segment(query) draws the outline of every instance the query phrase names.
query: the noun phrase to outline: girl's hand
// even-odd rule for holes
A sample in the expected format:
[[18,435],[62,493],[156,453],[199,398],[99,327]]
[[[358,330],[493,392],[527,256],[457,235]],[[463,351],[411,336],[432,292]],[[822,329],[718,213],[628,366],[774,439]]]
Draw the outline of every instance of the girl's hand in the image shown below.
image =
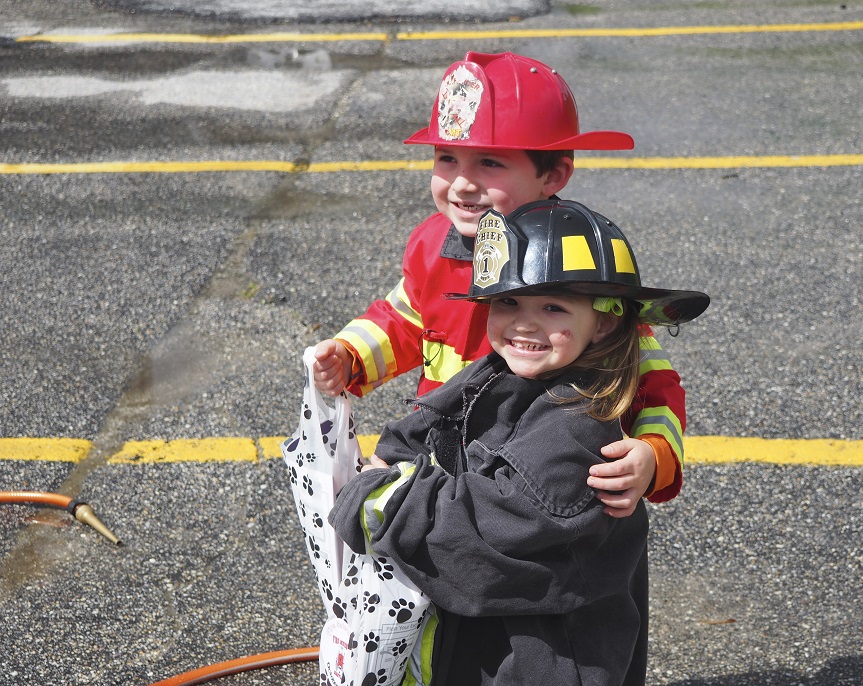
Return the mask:
[[656,460],[653,448],[647,442],[632,438],[626,438],[601,448],[602,454],[613,461],[607,463],[591,466],[587,484],[598,492],[597,497],[605,505],[604,512],[612,517],[621,518],[629,516],[634,512],[639,501],[650,486],[654,478],[656,470]]
[[363,472],[375,469],[385,468],[387,469],[391,466],[380,458],[373,454],[369,459],[369,464],[362,466],[361,471]]

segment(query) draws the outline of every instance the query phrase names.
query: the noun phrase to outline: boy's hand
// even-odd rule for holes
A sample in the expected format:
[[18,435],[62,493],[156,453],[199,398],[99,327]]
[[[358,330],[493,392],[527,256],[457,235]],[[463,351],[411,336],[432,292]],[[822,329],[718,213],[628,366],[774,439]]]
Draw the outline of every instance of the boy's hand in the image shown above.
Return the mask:
[[345,345],[335,339],[328,339],[316,344],[314,355],[316,361],[313,367],[315,386],[322,392],[334,397],[340,394],[345,388],[350,379],[353,361],[352,357]]
[[633,513],[640,499],[650,486],[656,472],[656,460],[653,448],[647,442],[632,438],[626,438],[601,448],[602,455],[614,461],[591,466],[587,484],[598,491],[598,499],[605,504],[604,512],[612,517],[621,518],[629,516]]
[[380,458],[373,454],[369,459],[369,464],[364,465],[361,469],[362,472],[368,471],[374,469],[384,468],[389,469],[390,465]]

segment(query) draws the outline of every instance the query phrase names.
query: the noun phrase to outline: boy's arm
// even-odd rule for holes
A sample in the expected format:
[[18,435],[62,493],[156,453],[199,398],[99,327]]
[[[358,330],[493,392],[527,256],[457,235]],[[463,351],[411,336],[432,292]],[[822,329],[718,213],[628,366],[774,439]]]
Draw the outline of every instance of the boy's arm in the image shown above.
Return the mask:
[[638,499],[645,495],[652,502],[662,502],[672,499],[680,492],[682,485],[682,437],[685,426],[685,393],[679,378],[649,327],[642,325],[640,342],[641,352],[640,375],[638,393],[629,411],[621,419],[624,430],[632,437],[605,447],[602,453],[607,457],[617,459],[604,465],[598,465],[591,469],[590,486],[602,490],[600,498],[606,506],[606,513],[615,516],[628,516],[633,511]]
[[419,296],[407,272],[385,298],[373,302],[364,314],[348,323],[334,338],[346,347],[353,359],[352,377],[347,386],[348,391],[358,396],[362,396],[398,375],[415,368],[422,363],[419,342],[423,329],[421,315],[411,301]]
[[680,378],[649,326],[642,326],[640,342],[641,355],[639,387],[636,398],[628,413],[622,419],[623,428],[632,438],[642,438],[649,442],[654,449],[657,463],[655,482],[648,494],[650,502],[663,502],[672,499],[678,495],[682,487],[683,437],[686,425],[685,394]]
[[425,222],[414,230],[408,240],[402,262],[402,277],[396,285],[384,298],[374,301],[364,314],[348,323],[335,337],[346,347],[353,359],[352,375],[346,390],[360,397],[398,375],[418,367],[422,362],[420,339],[424,328],[421,313],[421,301],[422,289],[428,278],[428,270],[439,258],[438,234],[432,225]]

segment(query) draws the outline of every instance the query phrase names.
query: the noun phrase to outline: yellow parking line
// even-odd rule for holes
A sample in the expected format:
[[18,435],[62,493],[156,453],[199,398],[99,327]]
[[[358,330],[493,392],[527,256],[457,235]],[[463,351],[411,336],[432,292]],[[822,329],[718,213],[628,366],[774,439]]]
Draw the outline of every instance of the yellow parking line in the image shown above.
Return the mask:
[[36,460],[41,461],[70,462],[78,462],[86,457],[93,445],[90,441],[81,439],[61,438],[0,438],[0,459],[26,461]]
[[[397,32],[393,39],[406,41],[427,40],[547,38],[590,37],[650,37],[687,35],[848,31],[863,29],[863,22],[828,22],[822,23],[767,24],[707,26],[682,26],[627,28],[515,29],[468,31]],[[309,43],[343,41],[391,41],[391,34],[378,32],[356,33],[288,33],[282,32],[218,35],[167,33],[128,33],[42,34],[20,36],[14,40],[19,42],[82,43],[194,43],[207,44],[304,42]]]
[[[693,436],[683,438],[687,465],[737,463],[761,463],[797,465],[859,467],[863,464],[863,440],[801,439],[773,439],[715,436]],[[269,436],[256,439],[239,437],[137,441],[129,441],[107,461],[111,464],[139,464],[193,462],[228,462],[265,460],[281,458],[280,446],[286,436]],[[16,461],[79,462],[85,458],[93,445],[87,440],[63,438],[0,438],[0,459]],[[378,435],[359,435],[359,443],[364,456],[373,454]]]
[[[0,163],[0,175],[79,174],[112,173],[183,173],[261,171],[288,173],[323,173],[361,171],[407,171],[428,170],[432,168],[432,160],[345,161],[298,164],[286,161],[268,160],[212,160],[208,161],[160,161],[132,162],[66,163]],[[785,155],[702,157],[591,157],[575,158],[576,169],[648,169],[661,170],[684,169],[725,169],[748,168],[863,166],[863,154],[835,154],[831,155]]]
[[338,34],[290,33],[283,32],[219,35],[164,33],[129,33],[48,34],[42,34],[19,36],[15,42],[84,43],[183,43],[216,44],[280,42],[323,42],[346,41],[388,41],[390,37],[387,33],[342,33]]
[[180,439],[169,441],[156,440],[127,442],[122,449],[107,461],[111,464],[129,464],[183,462],[217,462],[258,461],[258,451],[253,438],[222,438]]
[[794,465],[855,466],[863,466],[863,441],[850,441],[823,439],[798,440],[794,439],[774,439],[710,436],[702,437],[684,437],[685,463],[690,464],[744,462],[755,462]]
[[395,34],[398,40],[432,40],[455,39],[508,38],[604,37],[646,37],[688,35],[785,32],[847,31],[863,29],[863,22],[836,22],[830,23],[741,25],[626,28],[528,29],[512,29],[496,31],[455,31],[407,32]]

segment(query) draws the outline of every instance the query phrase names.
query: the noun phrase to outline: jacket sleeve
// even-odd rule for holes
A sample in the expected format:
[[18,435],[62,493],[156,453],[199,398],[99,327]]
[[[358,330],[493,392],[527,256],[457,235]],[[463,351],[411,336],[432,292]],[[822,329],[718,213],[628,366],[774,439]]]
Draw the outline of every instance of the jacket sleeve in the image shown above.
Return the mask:
[[[344,487],[329,518],[341,537],[353,548],[369,540],[374,553],[390,557],[414,583],[442,608],[463,615],[558,614],[586,604],[597,593],[595,579],[586,579],[584,570],[596,567],[588,559],[605,550],[603,543],[616,527],[643,526],[646,537],[646,516],[620,520],[603,515],[602,505],[585,483],[590,464],[601,461],[571,435],[558,435],[546,425],[524,435],[516,445],[507,444],[507,451],[484,456],[481,445],[475,458],[487,461],[487,467],[452,477],[426,455],[418,454],[412,463],[400,462],[389,470],[372,470],[361,474]],[[518,458],[516,452],[536,445],[539,439],[544,450],[557,445],[556,454],[545,454],[544,464],[558,465],[548,479],[536,474],[525,478],[512,464],[531,460],[532,451]],[[629,568],[627,562],[620,560],[619,571]],[[614,564],[605,575],[615,574]]]
[[667,356],[656,339],[650,327],[642,326],[639,344],[641,353],[639,386],[635,400],[629,410],[621,419],[622,425],[627,434],[635,438],[645,435],[655,435],[667,441],[671,454],[662,458],[669,462],[659,467],[664,471],[674,475],[670,485],[653,492],[648,498],[653,502],[662,502],[672,499],[680,492],[682,485],[682,463],[684,458],[682,438],[686,427],[685,394],[679,375],[673,368]]
[[374,301],[364,314],[348,323],[335,337],[346,345],[354,358],[354,368],[358,371],[346,389],[353,394],[362,396],[395,377],[419,366],[422,362],[419,343],[423,330],[423,323],[419,305],[422,285],[424,281],[423,247],[420,239],[422,224],[411,236],[405,251],[402,268],[403,276],[395,286],[384,298]]

